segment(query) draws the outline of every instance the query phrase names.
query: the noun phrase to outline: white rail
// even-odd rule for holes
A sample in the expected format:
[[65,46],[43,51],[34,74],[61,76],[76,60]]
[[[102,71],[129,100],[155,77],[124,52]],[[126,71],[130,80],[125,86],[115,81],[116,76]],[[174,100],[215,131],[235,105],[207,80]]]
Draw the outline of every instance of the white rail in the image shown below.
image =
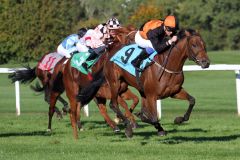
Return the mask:
[[[20,114],[20,92],[19,81],[16,81],[15,84],[15,89],[16,105],[16,115],[19,116]],[[0,73],[12,73],[14,72],[14,68],[0,68]],[[83,107],[84,115],[88,117],[89,115],[88,105],[86,105]],[[16,68],[19,69],[25,69],[23,68]]]
[[[206,69],[202,69],[200,66],[194,65],[187,65],[183,67],[183,71],[235,71],[236,75],[236,85],[237,101],[237,109],[239,117],[240,115],[240,65],[235,65],[221,64],[218,64],[214,65],[210,65],[210,67]],[[157,100],[157,105],[158,115],[160,119],[162,114],[161,109],[161,100]]]
[[[237,102],[237,109],[239,117],[240,115],[240,65],[235,65],[221,64],[218,64],[214,65],[210,65],[210,67],[206,69],[202,69],[200,66],[194,65],[187,65],[183,67],[183,71],[235,71],[236,75],[236,84]],[[20,115],[20,96],[19,81],[15,82],[15,86],[16,104],[16,114],[19,115]],[[161,109],[161,100],[159,100],[157,101],[157,105],[158,115],[160,119],[162,114]],[[14,72],[13,69],[7,68],[0,68],[0,73],[10,73]],[[86,116],[89,116],[88,104],[84,108],[84,112]]]

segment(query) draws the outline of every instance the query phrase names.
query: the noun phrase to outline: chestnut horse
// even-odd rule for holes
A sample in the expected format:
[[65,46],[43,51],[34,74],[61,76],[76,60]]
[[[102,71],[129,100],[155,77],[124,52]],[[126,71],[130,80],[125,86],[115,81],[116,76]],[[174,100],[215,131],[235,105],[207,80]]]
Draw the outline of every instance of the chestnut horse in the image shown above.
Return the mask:
[[[155,64],[147,67],[141,74],[140,81],[143,86],[139,86],[135,77],[127,72],[111,61],[106,61],[104,69],[105,77],[107,81],[110,86],[112,98],[111,99],[110,106],[120,117],[124,116],[121,112],[118,107],[118,103],[117,98],[122,89],[124,90],[120,84],[124,82],[136,88],[140,92],[142,100],[142,104],[141,111],[137,115],[142,121],[153,125],[158,131],[158,135],[161,136],[166,135],[166,133],[160,124],[157,114],[156,99],[163,99],[169,97],[183,100],[187,100],[189,102],[189,106],[184,116],[178,117],[175,119],[175,123],[181,123],[189,120],[190,115],[195,104],[195,98],[185,91],[182,85],[184,81],[183,66],[187,58],[192,60],[203,68],[209,68],[210,62],[206,52],[205,44],[199,33],[191,29],[186,30],[181,30],[178,34],[179,39],[177,43],[169,49],[165,51],[161,54],[157,54],[154,59]],[[109,51],[111,55],[121,48],[121,45],[115,44],[116,47]],[[132,132],[131,128],[126,128],[126,136],[130,137],[132,136]],[[131,56],[128,52],[125,56]]]
[[[104,82],[99,89],[94,97],[94,100],[98,107],[101,114],[112,129],[116,132],[120,131],[119,129],[109,116],[107,113],[106,104],[107,99],[111,99],[111,94],[109,86]],[[56,100],[54,99],[58,96],[56,95],[61,95],[65,90],[64,84],[63,81],[63,76],[62,74],[64,70],[66,64],[62,64],[67,60],[64,57],[62,60],[58,62],[54,69],[54,72],[49,82],[50,86],[53,86],[52,91],[56,96],[53,96],[52,99]],[[132,113],[139,101],[139,100],[138,96],[134,94],[131,90],[127,88],[124,92],[119,95],[118,100],[119,104],[126,110],[128,110]],[[128,104],[124,101],[126,100],[130,100],[133,102],[132,103],[129,110],[128,108]],[[132,124],[134,128],[136,128],[135,121],[134,117],[130,117],[134,123]],[[78,123],[78,128],[81,129],[82,127],[80,121]],[[48,130],[51,131],[51,122],[49,126],[48,125]]]
[[[35,86],[31,86],[32,89],[36,92],[44,92],[44,99],[48,104],[49,102],[49,83],[52,73],[49,72],[49,70],[45,70],[41,69],[38,67],[40,63],[44,58],[45,56],[49,54],[50,53],[47,53],[43,55],[43,56],[39,61],[39,62],[36,67],[32,68],[28,67],[30,66],[25,66],[24,69],[17,69],[13,71],[16,71],[8,75],[9,79],[11,79],[12,83],[16,81],[20,81],[21,84],[30,83],[37,78],[39,79],[42,85],[42,88],[37,82]],[[60,95],[57,100],[59,100],[63,105],[63,109],[62,107],[63,113],[65,113],[66,114],[69,108],[67,101],[65,101]],[[62,114],[61,113],[57,107],[54,108],[57,114],[57,117],[62,118]]]
[[[64,66],[58,74],[52,76],[52,80],[51,83],[52,89],[50,93],[49,119],[48,128],[50,131],[51,127],[51,122],[54,111],[54,107],[56,103],[57,97],[65,90],[68,98],[70,102],[70,115],[71,123],[73,130],[73,134],[76,139],[78,138],[77,129],[81,127],[80,120],[80,113],[81,107],[90,102],[94,98],[98,105],[104,107],[104,109],[100,109],[101,113],[107,117],[104,117],[107,122],[115,131],[119,131],[118,127],[115,124],[106,113],[105,105],[106,101],[106,97],[102,97],[102,95],[95,95],[98,93],[98,89],[101,93],[99,89],[105,81],[105,78],[103,74],[103,67],[106,60],[108,56],[111,57],[112,55],[103,54],[92,68],[93,78],[91,82],[84,73],[83,74],[76,69],[71,67],[70,60],[66,62]],[[117,30],[114,39],[114,44],[116,41],[120,43],[118,44],[124,45],[128,43],[132,40],[130,37],[130,33],[132,33],[131,28],[122,28]],[[125,105],[126,116],[132,121],[128,123],[127,128],[132,128],[131,125],[136,126],[135,122],[134,117],[128,109],[127,105]],[[123,87],[126,88],[117,97],[118,101],[123,102],[121,96],[124,92],[128,93],[129,91],[127,87]],[[110,43],[108,49],[114,48],[116,46]],[[120,118],[127,119],[124,115]],[[125,86],[127,84],[123,83],[121,85]],[[109,98],[112,96],[110,94]],[[128,38],[121,38],[126,37]],[[61,86],[61,88],[58,87]]]

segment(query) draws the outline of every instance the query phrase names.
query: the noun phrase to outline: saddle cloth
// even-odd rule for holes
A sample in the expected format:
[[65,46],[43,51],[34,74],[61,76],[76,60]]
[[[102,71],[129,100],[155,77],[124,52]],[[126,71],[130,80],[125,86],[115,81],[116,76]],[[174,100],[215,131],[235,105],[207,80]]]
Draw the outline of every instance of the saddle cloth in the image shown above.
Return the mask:
[[82,67],[82,63],[84,63],[85,62],[85,60],[88,65],[89,66],[91,66],[89,70],[89,72],[92,72],[91,67],[96,63],[99,58],[93,59],[95,60],[87,61],[86,60],[89,57],[90,53],[88,52],[80,52],[75,54],[74,54],[71,59],[71,66],[75,68],[79,71],[83,73],[84,74],[88,74],[88,72]]
[[[121,49],[117,52],[116,53],[110,60],[111,61],[112,61],[120,67],[130,73],[131,75],[136,76],[135,71],[135,67],[131,64],[132,60],[133,60],[141,53],[142,49],[136,44],[133,44],[126,46]],[[150,55],[150,57],[144,60],[141,65],[140,68],[144,69],[147,66],[152,62],[152,60],[157,53],[156,51]]]
[[52,52],[54,53],[50,53],[44,56],[40,62],[39,61],[38,67],[39,69],[49,71],[51,73],[53,73],[53,70],[55,66],[57,63],[58,62],[64,57],[62,56],[56,52]]

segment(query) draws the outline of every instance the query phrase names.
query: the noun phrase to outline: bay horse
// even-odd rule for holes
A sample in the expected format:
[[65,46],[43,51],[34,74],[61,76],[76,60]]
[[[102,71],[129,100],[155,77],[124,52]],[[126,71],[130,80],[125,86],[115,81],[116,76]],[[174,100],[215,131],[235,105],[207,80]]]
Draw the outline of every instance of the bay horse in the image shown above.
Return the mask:
[[[188,121],[193,108],[195,104],[195,98],[188,93],[182,86],[184,81],[183,66],[187,58],[193,61],[198,65],[199,65],[203,68],[208,68],[210,64],[210,61],[207,54],[205,44],[200,34],[194,30],[190,29],[182,29],[178,34],[178,42],[173,46],[169,49],[165,51],[161,54],[157,54],[154,59],[155,64],[147,67],[141,74],[140,81],[143,86],[139,86],[135,77],[127,72],[111,61],[106,61],[104,68],[104,72],[106,80],[110,86],[112,98],[111,99],[110,106],[120,117],[124,116],[121,112],[118,107],[118,103],[117,98],[120,91],[124,89],[120,84],[124,82],[136,88],[140,92],[142,100],[141,111],[137,115],[142,121],[151,124],[157,129],[159,137],[167,134],[166,133],[159,122],[157,114],[156,99],[163,99],[169,97],[183,100],[187,100],[189,102],[189,106],[184,116],[177,117],[174,122],[179,124],[185,121]],[[116,47],[108,51],[112,54],[120,49],[121,49],[121,45],[115,44]],[[126,132],[130,133],[126,136],[132,137],[132,132],[131,128],[126,128]],[[125,56],[131,56],[129,53]]]
[[[12,83],[18,81],[22,84],[30,83],[37,78],[40,80],[42,87],[40,85],[37,81],[34,87],[33,85],[29,86],[36,92],[44,92],[44,99],[48,104],[49,102],[49,82],[52,74],[49,70],[45,70],[41,69],[40,68],[39,66],[42,61],[49,53],[47,53],[43,55],[36,66],[32,68],[28,65],[26,66],[22,69],[15,69],[13,73],[9,74],[8,78],[11,79]],[[67,113],[69,108],[68,103],[66,100],[64,100],[60,95],[57,100],[61,102],[63,106],[62,110],[65,115]],[[62,118],[62,115],[60,111],[57,107],[54,107],[54,111],[57,113],[57,117]]]
[[[104,88],[100,89],[105,81],[105,78],[103,74],[103,66],[106,61],[107,57],[111,56],[113,55],[109,55],[103,54],[92,68],[93,78],[91,82],[87,77],[87,75],[83,74],[76,69],[71,67],[70,60],[66,62],[65,66],[61,69],[61,72],[54,71],[55,75],[52,77],[51,84],[52,88],[50,94],[49,118],[48,129],[51,130],[51,124],[52,118],[54,111],[54,107],[56,103],[57,97],[65,90],[70,103],[70,118],[73,131],[74,138],[78,138],[77,130],[77,126],[81,129],[80,117],[80,113],[81,107],[90,102],[93,98],[97,103],[101,113],[104,117],[107,122],[115,131],[119,131],[119,129],[106,113],[106,109],[105,106],[106,102],[106,98],[111,98],[111,95],[100,95]],[[131,41],[129,32],[132,32],[131,28],[125,27],[127,28],[122,28],[117,30],[117,36],[115,36],[113,41],[118,41],[121,46]],[[132,125],[136,126],[135,122],[134,117],[131,113],[132,109],[128,110],[127,104],[123,105],[126,112],[126,116],[130,119],[131,123],[127,123],[127,128],[132,128]],[[128,93],[131,91],[125,86],[125,90],[118,94],[121,96],[117,96],[119,103],[125,103],[123,99],[126,95],[124,93]],[[110,48],[114,48],[114,45],[109,45],[108,49]],[[123,119],[129,121],[123,115],[122,117]],[[138,102],[138,98],[134,105],[135,107]],[[128,41],[127,39],[121,37],[128,37]],[[120,85],[126,85],[124,82]]]

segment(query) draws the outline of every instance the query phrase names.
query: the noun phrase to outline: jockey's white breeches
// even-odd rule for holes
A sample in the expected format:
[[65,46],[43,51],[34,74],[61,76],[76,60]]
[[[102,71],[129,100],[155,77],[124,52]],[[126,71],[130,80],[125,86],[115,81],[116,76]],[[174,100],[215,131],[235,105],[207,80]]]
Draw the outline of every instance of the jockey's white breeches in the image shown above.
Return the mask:
[[141,37],[139,30],[135,35],[135,43],[139,45],[140,47],[145,48],[149,48],[147,47],[153,48],[153,46],[150,40],[147,40]]
[[78,51],[81,52],[88,52],[89,48],[85,45],[84,45],[81,43],[77,43],[76,46]]
[[65,58],[70,58],[71,57],[71,53],[72,53],[78,50],[77,49],[76,47],[73,47],[69,49],[65,49],[62,45],[59,45],[57,49],[57,52],[61,55],[67,57]]

